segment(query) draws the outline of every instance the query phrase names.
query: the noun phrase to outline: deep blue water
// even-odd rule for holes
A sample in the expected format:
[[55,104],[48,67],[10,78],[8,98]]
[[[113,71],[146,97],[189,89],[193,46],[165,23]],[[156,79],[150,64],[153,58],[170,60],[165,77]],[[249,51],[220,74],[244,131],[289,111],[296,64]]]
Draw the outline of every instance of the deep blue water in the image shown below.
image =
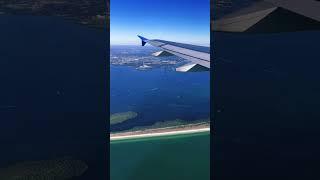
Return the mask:
[[[320,104],[319,68],[320,64],[319,45],[320,35],[319,31],[268,34],[212,33],[215,55],[214,90],[214,127],[215,133],[212,139],[213,144],[212,154],[214,161],[213,178],[217,180],[238,179],[258,179],[262,180],[277,179],[319,179],[320,175],[318,170],[320,145],[319,140],[320,116],[319,112]],[[218,8],[214,8],[215,12],[211,14],[218,18],[241,7],[250,5],[256,0],[235,0],[231,1],[222,1],[225,6]]]
[[0,122],[0,139],[1,149],[0,168],[6,167],[17,162],[53,159],[66,157],[84,160],[90,168],[85,175],[79,179],[106,179],[107,159],[107,135],[106,91],[105,80],[107,75],[105,71],[106,61],[106,33],[100,30],[92,29],[66,21],[61,18],[26,16],[10,16],[0,15],[0,22]]
[[[183,73],[174,71],[175,64],[161,67],[157,67],[150,70],[141,71],[132,66],[120,65],[111,65],[110,76],[111,113],[130,111],[134,111],[138,113],[138,117],[118,125],[112,126],[111,130],[129,129],[135,126],[150,125],[158,121],[165,121],[177,119],[177,118],[185,120],[196,120],[202,118],[208,118],[210,110],[210,85],[209,72]],[[115,47],[117,51],[120,48],[128,53],[120,56],[129,57],[137,53],[142,51],[142,56],[150,56],[151,50],[157,50],[146,47],[135,46],[131,47],[124,46],[122,47]]]
[[214,179],[235,179],[239,178],[250,179],[319,179],[318,167],[320,146],[319,141],[320,135],[319,130],[320,126],[319,119],[320,98],[319,49],[320,33],[316,31],[273,34],[261,34],[257,35],[247,34],[214,33],[215,55],[216,66],[214,86],[214,105],[216,109],[214,124],[216,133],[213,138],[214,144],[213,153],[215,166],[214,173]]

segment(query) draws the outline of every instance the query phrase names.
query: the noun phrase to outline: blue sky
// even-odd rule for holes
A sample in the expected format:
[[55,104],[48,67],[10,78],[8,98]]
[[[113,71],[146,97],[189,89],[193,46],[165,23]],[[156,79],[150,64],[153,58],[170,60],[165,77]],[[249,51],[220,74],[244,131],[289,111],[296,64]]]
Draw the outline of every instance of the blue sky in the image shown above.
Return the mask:
[[138,34],[151,39],[160,39],[172,41],[202,45],[210,45],[210,0],[110,0],[110,40],[112,45],[119,44],[129,45],[134,44],[141,44],[137,36]]

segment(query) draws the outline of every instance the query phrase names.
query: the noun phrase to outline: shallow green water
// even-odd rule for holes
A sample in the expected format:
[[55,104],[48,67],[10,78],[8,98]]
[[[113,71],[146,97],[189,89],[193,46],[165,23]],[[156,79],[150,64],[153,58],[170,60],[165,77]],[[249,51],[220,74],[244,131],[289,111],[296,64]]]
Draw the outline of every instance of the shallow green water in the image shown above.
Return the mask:
[[204,133],[201,133],[185,135],[181,135],[164,137],[158,137],[139,139],[112,141],[110,147],[111,169],[111,180],[175,180],[179,179],[188,180],[209,180],[210,176],[210,136],[208,131]]

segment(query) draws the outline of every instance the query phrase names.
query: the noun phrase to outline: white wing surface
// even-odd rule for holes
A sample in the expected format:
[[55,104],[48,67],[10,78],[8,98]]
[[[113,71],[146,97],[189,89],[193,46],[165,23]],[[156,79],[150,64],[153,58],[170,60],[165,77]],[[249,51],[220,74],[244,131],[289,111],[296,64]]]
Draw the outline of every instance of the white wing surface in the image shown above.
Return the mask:
[[161,40],[155,39],[148,39],[141,36],[137,36],[141,39],[142,43],[142,47],[143,46],[147,43],[154,46],[161,48],[163,51],[157,52],[152,55],[159,56],[164,56],[175,55],[182,58],[190,61],[191,62],[183,66],[176,68],[177,71],[184,72],[209,71],[210,67],[210,47],[192,45],[188,44],[184,44],[180,43]]

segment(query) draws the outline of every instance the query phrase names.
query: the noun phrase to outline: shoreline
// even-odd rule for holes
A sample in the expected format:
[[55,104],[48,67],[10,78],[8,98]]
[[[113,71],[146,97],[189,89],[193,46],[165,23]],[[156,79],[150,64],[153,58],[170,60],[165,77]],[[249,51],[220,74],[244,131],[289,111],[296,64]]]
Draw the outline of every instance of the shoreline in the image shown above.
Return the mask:
[[155,137],[168,136],[177,135],[190,134],[206,132],[210,132],[210,124],[206,123],[198,123],[200,124],[195,124],[178,126],[162,128],[150,129],[136,131],[126,132],[111,133],[110,136],[110,141],[117,140],[137,139],[142,138]]

